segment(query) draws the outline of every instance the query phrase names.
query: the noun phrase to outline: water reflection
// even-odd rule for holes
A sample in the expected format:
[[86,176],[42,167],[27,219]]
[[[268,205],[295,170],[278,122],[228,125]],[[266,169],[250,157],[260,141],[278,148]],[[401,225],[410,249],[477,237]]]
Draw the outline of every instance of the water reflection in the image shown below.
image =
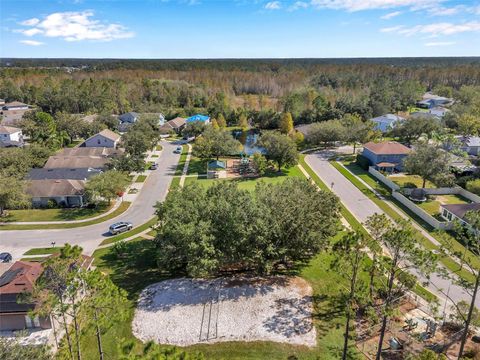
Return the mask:
[[233,135],[244,147],[243,151],[246,155],[250,156],[258,152],[265,154],[265,149],[261,147],[256,145],[257,142],[260,135],[258,131],[254,130],[243,131],[241,130],[234,130]]

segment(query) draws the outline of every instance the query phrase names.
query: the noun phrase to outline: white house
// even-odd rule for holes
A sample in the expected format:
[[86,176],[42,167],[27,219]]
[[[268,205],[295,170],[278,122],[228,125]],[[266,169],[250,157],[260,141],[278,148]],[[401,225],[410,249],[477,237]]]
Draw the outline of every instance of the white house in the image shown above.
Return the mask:
[[105,129],[87,139],[81,146],[84,147],[98,147],[115,148],[117,147],[121,137],[120,135],[108,129]]
[[406,119],[402,117],[397,115],[391,114],[386,114],[372,119],[371,120],[375,125],[375,130],[379,130],[383,133],[387,132],[391,130],[402,122]]
[[23,137],[22,130],[18,128],[14,127],[0,125],[0,143],[1,143],[5,146],[22,146],[23,144]]
[[476,136],[470,136],[466,137],[460,136],[456,138],[458,138],[462,145],[460,146],[461,150],[466,152],[467,154],[471,155],[476,156],[480,155],[480,137]]
[[466,213],[472,211],[480,211],[480,203],[471,203],[469,204],[442,204],[440,207],[441,212],[441,216],[447,221],[454,221],[456,220],[465,225],[469,225],[465,217]]

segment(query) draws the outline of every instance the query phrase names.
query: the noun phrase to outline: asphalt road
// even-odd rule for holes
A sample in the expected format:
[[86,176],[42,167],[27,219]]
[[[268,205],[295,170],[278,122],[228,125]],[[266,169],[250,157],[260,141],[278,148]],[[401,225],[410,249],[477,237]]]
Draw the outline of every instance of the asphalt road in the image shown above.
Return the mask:
[[[328,151],[311,154],[306,156],[305,160],[326,185],[327,184],[352,214],[361,222],[365,222],[367,218],[375,213],[381,214],[385,213],[376,204],[365,195],[328,162],[328,159],[336,153]],[[448,292],[450,297],[456,302],[463,300],[470,302],[471,298],[461,287],[451,283],[451,281],[443,278],[436,274],[431,274],[428,289],[439,296],[440,300],[445,298],[438,289],[440,289],[444,292]],[[410,272],[416,275],[420,281],[425,281],[413,268]],[[476,306],[480,308],[480,300],[477,296],[476,302]],[[441,303],[443,308],[444,303],[444,299]]]
[[158,168],[149,175],[138,195],[127,211],[115,218],[102,223],[88,226],[69,229],[45,230],[16,230],[0,231],[0,252],[7,252],[11,253],[15,260],[21,257],[24,252],[32,248],[39,247],[50,247],[53,240],[58,247],[66,243],[81,245],[86,254],[91,254],[101,242],[109,236],[108,231],[109,224],[119,221],[130,221],[135,226],[141,225],[151,219],[155,212],[154,205],[159,201],[163,201],[166,195],[180,157],[180,155],[173,152],[178,145],[170,143],[166,141],[162,141],[163,150],[160,156],[157,160]]

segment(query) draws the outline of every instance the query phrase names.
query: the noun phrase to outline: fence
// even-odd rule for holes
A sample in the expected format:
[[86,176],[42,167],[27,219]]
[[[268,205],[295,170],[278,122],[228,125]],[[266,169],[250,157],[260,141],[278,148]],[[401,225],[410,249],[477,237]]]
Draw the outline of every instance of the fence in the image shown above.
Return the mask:
[[393,191],[397,191],[400,190],[400,187],[392,181],[378,171],[373,168],[375,167],[370,166],[368,170],[369,173],[373,176],[379,180],[383,183]]
[[431,226],[437,229],[441,229],[446,230],[450,229],[452,226],[451,222],[442,222],[436,219],[432,216],[419,207],[413,202],[399,192],[393,190],[392,196],[425,222]]

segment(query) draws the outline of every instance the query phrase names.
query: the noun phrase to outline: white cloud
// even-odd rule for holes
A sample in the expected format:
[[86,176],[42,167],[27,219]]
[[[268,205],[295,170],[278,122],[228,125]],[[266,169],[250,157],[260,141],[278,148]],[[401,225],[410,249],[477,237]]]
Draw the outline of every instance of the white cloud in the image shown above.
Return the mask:
[[266,4],[264,7],[265,9],[272,10],[277,10],[281,8],[281,3],[278,1],[271,1],[267,3]]
[[405,27],[402,25],[398,25],[400,26],[396,26],[384,28],[380,29],[381,32],[388,33],[393,32],[397,32]]
[[466,11],[467,9],[462,5],[457,5],[459,6],[449,7],[433,7],[427,10],[430,15],[437,16],[449,16],[454,15],[460,12],[461,11]]
[[133,37],[134,33],[129,31],[123,26],[119,24],[110,24],[92,19],[94,15],[93,11],[88,10],[80,12],[59,12],[50,14],[35,23],[32,18],[22,23],[30,22],[32,27],[24,30],[16,30],[27,36],[39,35],[40,34],[47,37],[55,37],[62,38],[67,41],[95,40],[100,41],[110,41],[116,39],[120,39]]
[[418,25],[408,28],[403,27],[400,29],[392,30],[402,35],[411,36],[417,34],[424,34],[433,36],[446,35],[450,35],[467,32],[476,32],[480,31],[480,22],[476,21],[472,21],[461,24],[455,24],[446,22],[440,23],[435,23],[424,25]]
[[401,14],[403,13],[400,11],[394,11],[396,12],[391,12],[386,14],[382,16],[381,15],[381,19],[387,20],[400,15]]
[[31,46],[39,46],[44,44],[43,42],[32,40],[21,40],[20,43]]
[[424,44],[428,47],[445,46],[450,46],[456,44],[456,42],[429,42]]
[[292,4],[289,8],[290,11],[293,11],[301,9],[305,9],[309,7],[309,4],[307,2],[301,1],[296,1],[296,2]]
[[21,25],[28,26],[34,26],[36,25],[41,21],[37,18],[32,18],[27,20],[26,20],[20,23]]
[[364,10],[383,9],[405,7],[411,7],[418,8],[438,4],[445,0],[311,0],[311,5],[320,8],[340,9],[352,12]]

